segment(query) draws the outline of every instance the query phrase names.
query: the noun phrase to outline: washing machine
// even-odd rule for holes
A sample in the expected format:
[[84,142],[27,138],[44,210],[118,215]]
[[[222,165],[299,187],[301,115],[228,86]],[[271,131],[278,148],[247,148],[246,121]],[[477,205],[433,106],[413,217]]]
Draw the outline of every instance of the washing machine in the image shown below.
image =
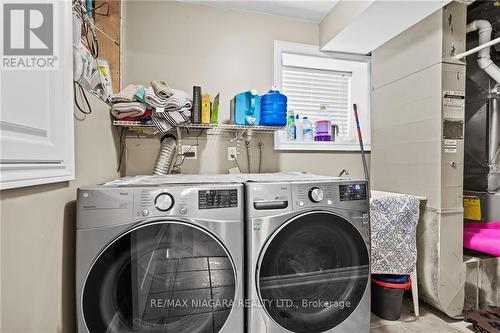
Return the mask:
[[302,332],[306,333],[327,332],[370,332],[369,212],[366,181],[307,176],[302,175],[291,180],[281,181],[251,180],[245,183],[246,239],[246,274],[248,305],[246,316],[247,331],[263,333]]
[[243,185],[221,177],[164,177],[152,176],[121,179],[101,186],[80,188],[77,197],[77,225],[76,274],[77,324],[79,333],[170,332],[175,333],[208,332],[212,333],[243,332],[244,310],[241,305],[243,301]]

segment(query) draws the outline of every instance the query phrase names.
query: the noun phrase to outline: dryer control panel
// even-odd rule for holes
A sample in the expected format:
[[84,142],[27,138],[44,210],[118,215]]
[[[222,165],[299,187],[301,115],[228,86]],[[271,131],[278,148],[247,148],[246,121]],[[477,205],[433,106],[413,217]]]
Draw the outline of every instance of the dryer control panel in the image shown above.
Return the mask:
[[222,190],[198,190],[198,205],[199,209],[207,209],[219,208],[238,207],[238,193],[237,189],[227,189]]
[[368,202],[367,184],[365,181],[345,180],[338,180],[329,182],[299,182],[292,184],[293,201],[294,209],[300,209],[318,207],[328,207],[351,210],[366,209]]
[[354,184],[349,184],[339,185],[339,187],[340,201],[367,200],[367,195],[366,184],[362,183],[352,183]]
[[329,183],[321,182],[313,182],[311,183],[300,183],[296,184],[294,193],[296,193],[294,203],[299,207],[305,207],[317,205],[333,205],[334,188],[334,184],[330,182]]

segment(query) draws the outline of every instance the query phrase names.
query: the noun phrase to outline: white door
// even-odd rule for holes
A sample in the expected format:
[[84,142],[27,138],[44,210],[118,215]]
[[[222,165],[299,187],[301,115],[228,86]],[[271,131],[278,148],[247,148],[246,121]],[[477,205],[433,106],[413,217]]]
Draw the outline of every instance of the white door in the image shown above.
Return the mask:
[[[40,11],[36,4],[23,3],[7,0],[2,2],[1,11],[1,18],[9,18],[10,22],[3,20],[1,35],[3,39],[2,46],[2,67],[0,75],[0,142],[1,146],[0,167],[0,185],[2,189],[40,184],[74,179],[73,97],[72,88],[72,35],[71,2],[54,0],[45,2],[50,5]],[[37,51],[51,43],[51,52],[43,56],[37,56]],[[48,28],[49,34],[39,33],[36,29],[50,21]],[[54,67],[42,66],[48,62],[49,58],[53,59]],[[49,43],[43,39],[48,36],[54,39]],[[40,66],[45,69],[33,69],[33,66]],[[26,32],[21,37],[18,30]]]

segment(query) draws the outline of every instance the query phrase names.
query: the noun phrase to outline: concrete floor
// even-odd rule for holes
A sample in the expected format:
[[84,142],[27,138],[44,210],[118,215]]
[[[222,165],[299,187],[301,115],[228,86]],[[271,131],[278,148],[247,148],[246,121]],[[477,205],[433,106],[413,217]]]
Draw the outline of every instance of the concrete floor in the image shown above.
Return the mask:
[[372,313],[371,322],[371,333],[429,333],[433,332],[454,333],[472,333],[472,324],[458,320],[454,320],[446,316],[420,300],[420,317],[414,317],[412,299],[405,297],[403,304],[401,318],[397,321],[393,321],[383,320]]

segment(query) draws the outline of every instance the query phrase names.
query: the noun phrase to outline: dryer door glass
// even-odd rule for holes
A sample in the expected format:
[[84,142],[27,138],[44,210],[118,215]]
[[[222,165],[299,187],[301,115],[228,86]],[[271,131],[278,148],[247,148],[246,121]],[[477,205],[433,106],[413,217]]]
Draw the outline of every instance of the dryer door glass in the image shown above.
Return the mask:
[[223,245],[210,233],[189,223],[173,221],[163,221],[143,225],[126,232],[108,245],[101,253],[93,264],[84,285],[82,307],[85,321],[90,333],[105,332],[119,333],[128,332],[219,332],[227,319],[231,310],[235,295],[235,273],[233,263]]
[[369,253],[364,241],[357,228],[344,218],[328,212],[311,212],[297,217],[285,223],[283,227],[275,232],[268,242],[261,255],[259,267],[257,271],[258,291],[262,304],[272,319],[283,328],[293,332],[323,332],[340,324],[356,309],[366,290],[369,277]]

